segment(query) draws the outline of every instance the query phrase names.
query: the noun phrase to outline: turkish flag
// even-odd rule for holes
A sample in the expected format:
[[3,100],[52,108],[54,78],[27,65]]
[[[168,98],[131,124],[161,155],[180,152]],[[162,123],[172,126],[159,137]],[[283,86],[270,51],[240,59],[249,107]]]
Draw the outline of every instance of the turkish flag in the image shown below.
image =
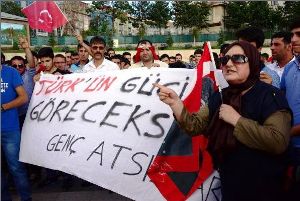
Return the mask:
[[[208,151],[206,150],[208,141],[206,137],[200,135],[193,137],[188,136],[178,125],[179,124],[174,121],[158,153],[150,167],[147,174],[151,180],[156,186],[163,196],[169,201],[183,201],[190,197],[197,189],[211,174],[214,171],[213,166],[212,159]],[[182,101],[189,112],[196,112],[200,110],[201,102],[202,80],[204,76],[214,75],[213,71],[215,67],[209,43],[205,43],[202,56],[197,66],[197,80],[192,92]]]
[[55,2],[51,1],[36,1],[21,10],[26,16],[27,16],[29,24],[32,29],[40,29],[46,32],[51,32],[55,29],[64,25],[69,21],[67,19]]

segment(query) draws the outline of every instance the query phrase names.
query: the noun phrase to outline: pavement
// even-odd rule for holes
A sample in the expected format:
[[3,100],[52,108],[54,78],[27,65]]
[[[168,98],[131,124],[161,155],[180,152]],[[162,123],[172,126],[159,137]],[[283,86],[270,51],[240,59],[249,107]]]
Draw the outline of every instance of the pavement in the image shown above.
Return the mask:
[[[93,184],[84,181],[76,177],[73,177],[72,182],[72,186],[67,189],[62,187],[63,185],[63,178],[60,178],[54,182],[49,183],[41,187],[38,183],[32,183],[32,200],[35,201],[131,201],[131,199],[125,197],[111,191],[105,189]],[[12,193],[12,201],[21,201],[15,189],[11,189]]]

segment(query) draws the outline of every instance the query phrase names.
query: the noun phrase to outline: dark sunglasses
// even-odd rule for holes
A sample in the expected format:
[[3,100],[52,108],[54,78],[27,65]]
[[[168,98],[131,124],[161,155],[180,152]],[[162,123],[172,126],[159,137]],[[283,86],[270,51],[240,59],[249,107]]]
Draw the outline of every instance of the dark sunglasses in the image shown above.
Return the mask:
[[100,50],[104,50],[106,48],[102,46],[92,46],[92,49],[95,50],[99,49]]
[[12,66],[12,67],[17,68],[24,68],[25,66],[26,65],[20,64],[16,64],[18,65],[15,64],[13,65]]
[[222,57],[220,57],[220,61],[222,66],[226,65],[230,59],[233,63],[238,63],[236,64],[243,63],[247,63],[248,61],[248,57],[244,56],[246,55],[241,55],[238,54],[234,55],[230,55],[232,56],[226,55]]

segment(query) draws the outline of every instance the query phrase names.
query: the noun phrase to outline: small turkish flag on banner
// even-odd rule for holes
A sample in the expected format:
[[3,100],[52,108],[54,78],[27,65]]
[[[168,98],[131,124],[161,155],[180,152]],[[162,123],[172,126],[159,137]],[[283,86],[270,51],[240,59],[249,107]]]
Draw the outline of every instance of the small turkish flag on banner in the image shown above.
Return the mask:
[[47,32],[52,32],[53,30],[66,24],[68,21],[67,19],[55,2],[51,1],[35,1],[35,2],[24,8],[21,11],[27,16],[29,24],[32,29],[40,29]]

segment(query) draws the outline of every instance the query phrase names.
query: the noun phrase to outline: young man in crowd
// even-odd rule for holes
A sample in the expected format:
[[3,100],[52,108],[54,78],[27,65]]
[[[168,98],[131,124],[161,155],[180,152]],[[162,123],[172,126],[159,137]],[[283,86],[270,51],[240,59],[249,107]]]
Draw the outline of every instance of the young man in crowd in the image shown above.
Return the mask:
[[76,63],[71,65],[71,67],[70,71],[73,72],[82,72],[82,68],[89,62],[88,56],[89,58],[89,53],[87,49],[84,47],[84,43],[85,45],[89,45],[88,41],[82,40],[82,37],[81,40],[78,40],[79,42],[78,46],[77,44],[77,49],[79,57],[79,61]]
[[60,74],[65,75],[63,74],[68,74],[72,73],[68,70],[66,63],[66,57],[64,55],[60,54],[56,54],[54,57],[54,67],[56,68],[56,72],[53,74]]
[[299,192],[300,186],[300,18],[298,18],[290,25],[290,29],[292,34],[291,42],[293,51],[296,56],[294,60],[290,62],[286,65],[282,76],[281,83],[281,89],[285,91],[287,100],[291,109],[293,113],[293,125],[291,131],[291,156],[292,164],[294,168],[293,176],[294,180],[290,194],[293,201],[299,200],[300,196],[300,190]]
[[196,49],[194,52],[194,56],[195,60],[187,65],[187,68],[191,69],[196,68],[200,60],[203,53],[204,52],[200,49]]
[[34,81],[38,81],[40,78],[42,70],[44,73],[53,74],[53,73],[56,69],[53,62],[54,55],[53,51],[51,47],[42,47],[38,52],[38,57],[40,61],[41,65],[40,63],[39,68],[36,75],[34,77]]
[[[263,46],[265,38],[263,31],[261,29],[254,27],[247,27],[247,28],[239,30],[236,32],[236,36],[239,41],[246,41],[253,45],[254,48],[255,46],[260,53]],[[280,79],[276,72],[267,67],[262,63],[260,75],[260,80],[266,83],[271,84],[276,87],[279,88],[280,84]]]
[[78,63],[80,59],[79,56],[78,52],[72,52],[71,57],[72,64],[70,65]]
[[271,47],[270,47],[272,54],[273,63],[267,65],[267,67],[276,72],[280,78],[281,79],[285,66],[286,65],[294,59],[293,53],[292,50],[291,37],[291,33],[287,32],[279,32],[272,35],[271,40]]
[[169,55],[167,54],[162,54],[160,57],[160,61],[164,62],[169,65],[170,61]]
[[124,58],[128,59],[131,64],[132,60],[131,53],[129,52],[123,52],[123,54],[122,54]]

